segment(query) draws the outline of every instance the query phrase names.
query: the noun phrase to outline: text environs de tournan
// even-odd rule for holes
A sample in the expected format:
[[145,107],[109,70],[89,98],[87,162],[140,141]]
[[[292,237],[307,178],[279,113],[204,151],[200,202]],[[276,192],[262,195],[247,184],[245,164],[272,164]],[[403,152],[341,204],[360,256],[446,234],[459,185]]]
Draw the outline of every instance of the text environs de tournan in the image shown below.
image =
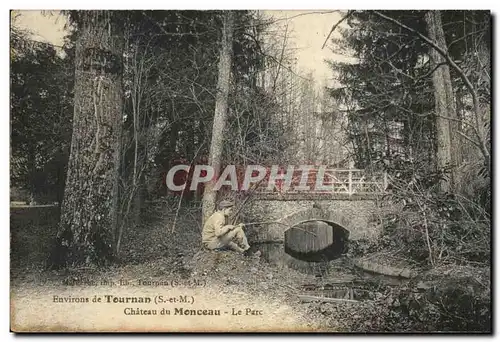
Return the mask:
[[[92,303],[115,304],[154,304],[158,305],[163,304],[186,304],[191,305],[195,302],[194,297],[185,295],[171,296],[158,295],[156,296],[123,297],[106,294],[106,295],[90,297],[64,297],[54,296],[53,302],[60,303]],[[224,310],[218,308],[210,309],[209,308],[197,309],[186,307],[162,308],[151,308],[127,307],[122,310],[125,315],[167,315],[198,316],[220,316],[224,315],[239,316],[263,316],[262,310],[247,307],[243,308],[232,308]]]

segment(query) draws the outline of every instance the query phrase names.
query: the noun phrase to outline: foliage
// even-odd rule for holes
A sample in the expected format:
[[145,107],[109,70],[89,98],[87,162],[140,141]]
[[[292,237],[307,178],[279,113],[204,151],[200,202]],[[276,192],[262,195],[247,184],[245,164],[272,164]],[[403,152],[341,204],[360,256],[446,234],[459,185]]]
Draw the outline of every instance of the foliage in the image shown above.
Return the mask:
[[[355,12],[349,19],[350,28],[341,29],[343,40],[335,40],[342,48],[353,53],[357,62],[329,62],[342,87],[331,90],[331,94],[344,109],[349,119],[348,136],[355,146],[354,160],[360,169],[371,165],[380,169],[394,168],[403,163],[412,163],[416,161],[432,165],[433,137],[433,124],[428,112],[432,107],[429,98],[432,92],[430,79],[426,77],[429,71],[428,63],[423,62],[421,54],[427,52],[427,47],[419,39],[407,34],[390,23],[382,21],[371,12]],[[422,28],[423,24],[418,11],[394,11],[389,14],[396,15],[406,24]]]
[[[220,11],[101,11],[99,15],[108,16],[123,28],[127,43],[124,56],[124,84],[125,102],[122,167],[120,172],[121,212],[127,218],[129,211],[139,212],[146,198],[152,199],[162,194],[161,173],[168,169],[171,161],[181,157],[191,161],[196,158],[206,156],[209,148],[207,139],[210,135],[215,103],[216,82],[222,21]],[[14,29],[12,36],[13,54],[12,71],[22,75],[14,77],[12,109],[15,119],[21,118],[27,122],[13,122],[13,154],[26,150],[24,139],[36,144],[37,161],[35,171],[30,171],[29,163],[21,157],[13,159],[18,165],[15,183],[30,189],[32,183],[44,183],[36,188],[53,188],[56,180],[62,190],[71,134],[73,58],[75,42],[83,21],[82,11],[63,11],[69,19],[65,58],[59,58],[55,49],[46,44],[39,44],[26,48],[29,35]],[[264,66],[260,34],[267,26],[254,11],[237,11],[238,23],[236,27],[233,46],[235,53],[233,72],[231,113],[245,116],[246,127],[234,127],[233,135],[248,134],[241,131],[259,132],[263,123],[272,135],[258,133],[259,140],[252,138],[250,132],[245,140],[236,139],[232,142],[245,144],[226,150],[227,159],[234,159],[235,150],[251,158],[264,146],[274,146],[279,138],[275,133],[281,130],[269,121],[269,113],[277,110],[275,99],[258,89],[257,77]],[[41,87],[51,87],[40,91],[52,95],[42,103],[31,103],[23,101],[21,92],[28,90],[37,93]],[[44,111],[43,120],[54,126],[54,134],[49,137],[40,115],[29,109],[33,107]],[[63,115],[59,119],[53,109],[58,102],[64,101]],[[43,139],[50,139],[55,143],[46,145],[56,151],[49,153],[41,148]],[[30,78],[29,88],[19,77]],[[55,182],[48,172],[58,172]],[[51,64],[44,68],[37,68],[38,63]],[[64,67],[65,76],[54,69]],[[42,155],[51,160],[38,162]],[[146,188],[145,184],[153,184],[154,189]],[[65,152],[58,154],[55,145]],[[21,63],[33,65],[29,69]],[[47,78],[54,81],[44,83]],[[51,118],[44,112],[51,112]]]
[[[333,40],[344,50],[354,56],[354,60],[347,62],[330,62],[333,71],[341,86],[331,90],[331,94],[343,109],[349,119],[348,136],[355,146],[354,158],[359,168],[368,166],[391,171],[410,171],[414,169],[429,173],[420,166],[427,165],[427,169],[436,169],[436,132],[432,98],[434,97],[431,78],[436,69],[429,63],[429,45],[403,26],[425,35],[427,30],[423,18],[426,11],[354,11],[349,14],[348,26],[340,29],[342,39]],[[452,84],[457,104],[458,132],[454,141],[459,143],[459,161],[483,162],[487,169],[490,145],[489,134],[489,99],[491,92],[489,69],[489,44],[486,40],[490,29],[489,13],[485,11],[442,11],[443,26],[449,47],[450,58],[456,61],[458,70],[451,67]],[[480,99],[480,112],[473,108],[475,92]],[[471,90],[464,84],[464,77],[475,85]],[[378,13],[394,19],[399,25],[382,18]],[[412,178],[414,174],[409,174],[408,179]],[[449,165],[456,168],[460,165]]]
[[[490,203],[491,193],[488,157],[490,147],[488,110],[490,89],[487,52],[491,47],[485,39],[490,29],[489,13],[484,11],[441,11],[444,31],[449,48],[449,55],[458,65],[451,69],[452,85],[457,106],[458,128],[454,131],[453,152],[460,154],[457,165],[447,165],[442,169],[437,168],[437,134],[435,124],[432,75],[436,70],[429,62],[429,51],[434,48],[417,34],[426,35],[427,29],[424,19],[425,11],[351,11],[347,19],[348,25],[340,29],[342,38],[334,41],[355,57],[351,62],[330,62],[331,68],[342,86],[331,90],[331,96],[337,101],[348,118],[347,135],[354,145],[354,158],[358,167],[385,170],[390,176],[390,194],[384,198],[395,207],[382,220],[385,231],[377,246],[370,246],[369,250],[384,248],[395,251],[418,262],[433,265],[444,263],[473,263],[488,264],[490,255]],[[450,193],[442,193],[438,186],[441,180],[450,178],[450,173],[454,174],[454,186]],[[481,106],[480,113],[472,107],[476,94],[480,99]],[[473,90],[466,85],[465,78],[474,84]]]
[[490,260],[491,219],[488,211],[479,203],[457,194],[444,194],[433,189],[427,189],[417,179],[409,183],[395,182],[396,189],[390,198],[396,209],[391,211],[384,219],[384,235],[381,239],[382,245],[381,247],[399,251],[404,255],[420,262],[435,266],[439,264],[448,263],[465,264],[469,263],[480,264],[489,264]]
[[225,148],[226,164],[234,164],[243,165],[264,163],[272,159],[274,163],[279,162],[286,145],[284,128],[277,122],[273,121],[271,113],[274,115],[282,110],[270,95],[266,94],[262,89],[254,87],[247,90],[235,90],[230,98],[231,114],[228,119],[229,127],[227,128],[228,134],[226,134],[224,148]]

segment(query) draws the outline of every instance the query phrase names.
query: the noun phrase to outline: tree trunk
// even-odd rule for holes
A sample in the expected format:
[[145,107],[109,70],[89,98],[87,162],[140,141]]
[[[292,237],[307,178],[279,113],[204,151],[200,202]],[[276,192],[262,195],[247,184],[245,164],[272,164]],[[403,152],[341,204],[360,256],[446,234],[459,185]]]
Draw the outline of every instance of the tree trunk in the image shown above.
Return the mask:
[[118,224],[118,176],[120,160],[120,141],[122,121],[123,96],[122,77],[123,33],[116,27],[117,23],[110,11],[81,11],[79,21],[79,35],[76,46],[73,131],[64,198],[62,203],[60,227],[55,251],[59,266],[90,264],[99,264],[108,260],[113,256],[114,235]]
[[193,118],[190,125],[186,128],[186,139],[185,143],[186,149],[186,158],[191,161],[193,159],[195,151],[195,137],[194,133],[195,125],[195,120],[197,120]]
[[136,226],[140,225],[142,208],[143,208],[146,195],[145,176],[145,172],[143,171],[140,176],[138,181],[136,193],[134,198],[133,211],[133,215],[134,225]]
[[169,152],[168,169],[169,167],[170,169],[172,160],[177,158],[178,157],[177,152],[177,146],[179,138],[179,135],[180,125],[178,122],[174,122],[172,125],[170,132],[169,141],[169,147],[168,145]]
[[[451,80],[449,67],[442,55],[438,53],[435,49],[431,48],[429,53],[432,64],[431,67],[444,63],[436,69],[432,76],[434,89],[435,103],[437,138],[437,164],[439,169],[451,168],[450,179],[442,182],[441,187],[443,191],[449,191],[453,189],[454,183],[454,169],[458,164],[460,158],[457,144],[453,144],[453,136],[458,129],[454,95]],[[441,18],[441,12],[432,10],[427,12],[425,16],[429,37],[433,41],[442,49],[447,53],[447,48]]]
[[36,174],[37,174],[36,165],[36,157],[35,148],[31,147],[28,152],[27,154],[28,158],[27,163],[27,167],[29,171],[29,199],[28,204],[31,205],[36,205],[37,203],[37,189],[38,191],[36,184],[37,179]]
[[212,180],[206,183],[202,202],[203,206],[202,212],[203,222],[215,211],[216,194],[213,189],[220,170],[223,147],[223,134],[227,119],[228,98],[229,90],[230,76],[232,61],[233,28],[234,14],[232,11],[226,11],[224,18],[222,40],[219,63],[218,86],[218,91],[216,96],[215,113],[212,132],[212,137],[209,155],[209,164],[214,168],[214,176]]

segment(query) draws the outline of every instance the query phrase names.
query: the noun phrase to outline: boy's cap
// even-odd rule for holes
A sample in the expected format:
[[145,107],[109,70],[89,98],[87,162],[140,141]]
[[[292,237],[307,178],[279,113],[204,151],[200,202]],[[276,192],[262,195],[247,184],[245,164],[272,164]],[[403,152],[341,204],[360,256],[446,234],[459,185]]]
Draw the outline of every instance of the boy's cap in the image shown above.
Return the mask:
[[236,204],[232,201],[226,200],[224,200],[219,203],[219,208],[221,209],[230,208],[228,207],[232,207]]

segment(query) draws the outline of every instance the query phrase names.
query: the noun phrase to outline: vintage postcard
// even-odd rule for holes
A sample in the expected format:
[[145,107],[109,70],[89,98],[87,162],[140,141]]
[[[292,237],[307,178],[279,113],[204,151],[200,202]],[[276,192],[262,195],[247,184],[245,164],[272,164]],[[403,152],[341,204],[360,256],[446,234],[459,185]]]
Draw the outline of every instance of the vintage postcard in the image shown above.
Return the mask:
[[329,10],[11,10],[10,36],[10,328],[15,333],[56,332],[322,332],[338,333],[419,332],[491,333],[491,52],[491,12],[483,10]]

